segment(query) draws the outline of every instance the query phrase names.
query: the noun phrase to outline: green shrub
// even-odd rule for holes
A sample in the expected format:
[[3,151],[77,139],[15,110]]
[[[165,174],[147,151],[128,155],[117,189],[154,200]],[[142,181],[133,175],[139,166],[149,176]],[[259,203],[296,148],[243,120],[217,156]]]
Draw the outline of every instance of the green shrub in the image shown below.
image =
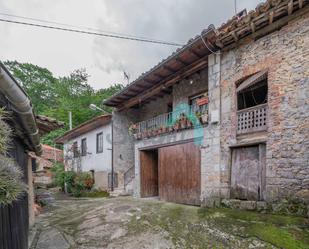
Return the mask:
[[10,204],[14,201],[18,199],[22,193],[26,192],[26,186],[23,182],[22,179],[23,173],[13,160],[0,155],[0,204]]

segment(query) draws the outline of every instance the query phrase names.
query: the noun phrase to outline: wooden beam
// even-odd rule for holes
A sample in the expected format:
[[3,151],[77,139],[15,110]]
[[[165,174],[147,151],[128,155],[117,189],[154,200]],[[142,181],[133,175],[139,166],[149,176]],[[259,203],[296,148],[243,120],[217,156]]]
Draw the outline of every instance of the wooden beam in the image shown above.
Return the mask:
[[164,78],[165,77],[157,73],[154,73],[154,76],[160,79],[160,80]]
[[270,11],[269,16],[269,24],[272,24],[274,19],[274,11]]
[[149,85],[153,85],[157,83],[157,82],[147,79],[143,79],[143,81]]
[[254,22],[251,22],[250,25],[252,32],[253,33],[255,33],[256,30],[256,26]]
[[175,59],[175,60],[184,66],[188,66],[188,63],[184,61],[178,57],[176,58]]
[[232,31],[231,34],[233,37],[236,43],[238,40],[239,40],[237,35],[235,31]]
[[290,0],[288,4],[288,15],[291,15],[293,12],[293,6],[294,8],[293,4],[293,0]]
[[161,68],[165,69],[165,70],[170,72],[171,73],[175,73],[176,71],[170,67],[168,66],[164,66]]
[[300,0],[298,1],[299,5],[299,9],[300,9],[304,6],[303,5],[304,0]]
[[195,51],[195,50],[191,48],[187,50],[196,57],[199,58],[203,57]]
[[143,101],[149,98],[158,93],[164,89],[164,87],[167,88],[171,86],[182,79],[189,76],[208,65],[208,54],[190,65],[187,66],[183,68],[176,73],[168,77],[164,80],[162,81],[160,85],[155,85],[152,87],[147,91],[140,94],[135,97],[131,98],[130,100],[126,101],[126,103],[118,107],[119,112],[120,111],[131,107],[138,103],[139,103],[140,100]]

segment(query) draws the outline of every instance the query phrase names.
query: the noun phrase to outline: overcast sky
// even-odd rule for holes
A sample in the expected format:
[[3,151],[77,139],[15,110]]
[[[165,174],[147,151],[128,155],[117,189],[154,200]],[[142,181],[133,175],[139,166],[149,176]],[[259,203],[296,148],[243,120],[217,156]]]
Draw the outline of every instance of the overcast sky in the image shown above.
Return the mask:
[[[112,32],[123,33],[180,43],[185,43],[192,37],[198,34],[210,24],[217,26],[229,19],[234,13],[234,0],[157,0],[153,1],[145,0],[31,0],[0,0],[0,12],[64,23],[79,26],[84,26]],[[96,89],[107,87],[115,83],[124,83],[123,70],[129,73],[132,81],[171,53],[176,47],[107,38],[50,30],[0,22],[1,37],[0,42],[0,60],[14,60],[36,64],[49,69],[57,76],[63,76],[78,68],[85,68],[90,76],[89,83]],[[237,7],[239,12],[242,8],[253,9],[262,0],[238,0]]]

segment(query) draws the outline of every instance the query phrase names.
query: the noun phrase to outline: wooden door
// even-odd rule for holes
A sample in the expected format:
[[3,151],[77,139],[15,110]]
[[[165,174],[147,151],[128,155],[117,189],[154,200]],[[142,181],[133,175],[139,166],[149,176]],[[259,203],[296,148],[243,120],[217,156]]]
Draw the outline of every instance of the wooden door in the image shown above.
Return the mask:
[[150,151],[140,151],[140,159],[141,181],[141,197],[147,197],[158,196],[158,152],[154,150]]
[[193,143],[185,143],[187,144],[182,144],[165,147],[159,149],[159,195],[160,199],[173,202],[186,204],[199,205],[200,203],[200,187],[201,183],[200,166],[200,148]]
[[232,150],[232,157],[231,180],[231,198],[246,200],[264,200],[265,184],[265,159],[266,161],[265,152],[266,152],[265,145],[259,145],[255,146],[236,148]]

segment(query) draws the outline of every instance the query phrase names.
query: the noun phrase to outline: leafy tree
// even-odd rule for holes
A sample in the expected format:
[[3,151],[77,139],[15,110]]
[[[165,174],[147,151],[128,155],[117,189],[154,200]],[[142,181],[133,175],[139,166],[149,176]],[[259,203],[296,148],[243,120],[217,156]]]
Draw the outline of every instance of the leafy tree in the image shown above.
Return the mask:
[[[102,106],[102,100],[108,98],[123,88],[122,84],[116,84],[110,87],[96,91],[88,84],[88,80],[89,76],[85,69],[79,69],[74,71],[68,76],[57,78],[47,69],[28,63],[20,63],[16,61],[6,61],[5,64],[29,96],[32,102],[36,114],[45,115],[54,118],[65,123],[66,124],[65,128],[49,133],[41,139],[44,144],[54,145],[54,139],[65,133],[68,129],[68,112],[71,111],[72,113],[73,128],[88,120],[102,114],[100,111],[93,111],[88,107],[92,103],[98,106]],[[111,108],[103,108],[111,111]]]

